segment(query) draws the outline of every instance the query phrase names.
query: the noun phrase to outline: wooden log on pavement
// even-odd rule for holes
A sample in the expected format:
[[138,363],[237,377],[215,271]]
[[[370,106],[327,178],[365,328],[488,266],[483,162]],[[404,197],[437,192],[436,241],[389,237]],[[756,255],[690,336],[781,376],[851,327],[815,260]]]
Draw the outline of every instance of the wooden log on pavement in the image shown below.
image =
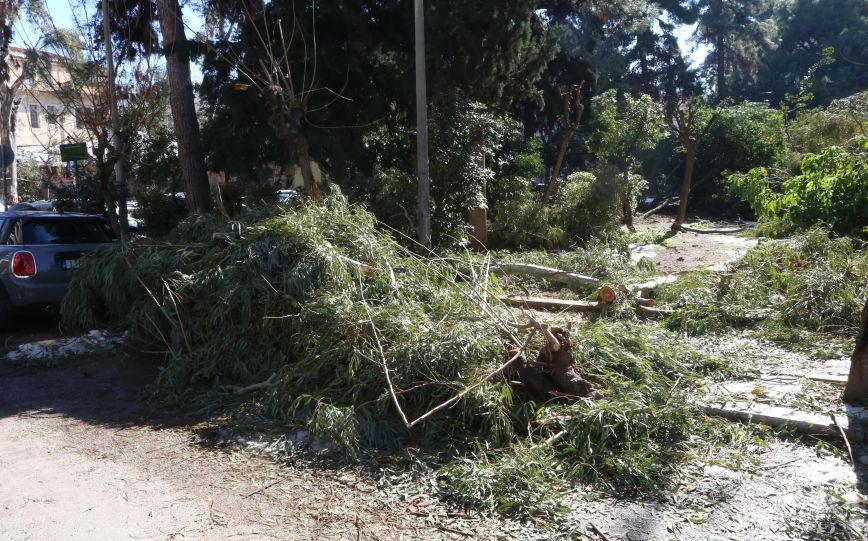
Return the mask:
[[601,304],[592,302],[538,297],[503,296],[498,299],[509,306],[529,309],[551,311],[582,312],[597,312],[601,310]]

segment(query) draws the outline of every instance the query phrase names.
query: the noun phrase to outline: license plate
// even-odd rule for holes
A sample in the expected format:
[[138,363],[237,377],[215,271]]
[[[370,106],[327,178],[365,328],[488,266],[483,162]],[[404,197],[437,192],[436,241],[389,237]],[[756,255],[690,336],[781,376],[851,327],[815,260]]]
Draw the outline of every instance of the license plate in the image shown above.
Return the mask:
[[71,259],[67,260],[61,260],[61,269],[66,270],[76,269],[80,267],[80,259]]

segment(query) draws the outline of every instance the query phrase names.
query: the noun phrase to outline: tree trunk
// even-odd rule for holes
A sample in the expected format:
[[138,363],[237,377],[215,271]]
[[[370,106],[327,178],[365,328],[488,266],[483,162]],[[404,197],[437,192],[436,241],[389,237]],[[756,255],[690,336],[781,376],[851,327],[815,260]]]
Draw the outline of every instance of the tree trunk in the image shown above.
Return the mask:
[[182,174],[185,185],[187,208],[193,213],[206,213],[210,211],[211,204],[207,174],[201,145],[198,121],[196,114],[190,67],[190,62],[181,9],[178,0],[157,0],[158,10],[158,18],[162,35],[170,92],[170,103]]
[[624,185],[621,191],[621,199],[622,211],[624,223],[631,232],[635,231],[635,228],[633,224],[633,215],[631,202],[632,196],[632,191],[629,179],[629,169],[626,169],[623,173],[623,179]]
[[417,136],[417,163],[418,219],[417,235],[419,244],[426,248],[431,248],[432,244],[430,187],[428,144],[427,89],[425,54],[424,12],[424,0],[414,0],[414,35],[416,110]]
[[552,196],[553,196],[556,188],[560,173],[571,138],[574,129],[566,129],[560,145],[557,161],[556,162],[550,178],[546,186],[542,201],[543,204],[547,204]]
[[715,49],[717,64],[716,71],[718,102],[722,101],[728,97],[728,89],[726,79],[726,63],[724,41],[723,35],[719,34],[716,39]]
[[307,195],[313,199],[319,199],[321,195],[317,186],[312,167],[312,162],[309,150],[309,144],[305,136],[299,132],[289,136],[293,142],[292,146],[294,147],[299,165],[301,175],[304,182]]
[[844,402],[856,404],[865,404],[868,400],[868,299],[866,299],[866,304],[862,313],[861,324],[861,328],[856,340],[855,348],[851,359],[851,363],[849,375],[843,397]]
[[[9,144],[15,151],[14,140],[14,119],[13,115],[15,102],[14,95],[15,91],[12,86],[4,84],[0,92],[2,92],[2,96],[0,96],[0,145]],[[6,178],[3,193],[7,206],[18,203],[17,179],[12,174],[8,174],[2,178]],[[13,163],[3,165],[0,169],[0,176],[3,176],[4,169],[9,168],[14,164],[14,160]]]
[[689,194],[691,189],[692,179],[697,150],[696,145],[688,145],[687,150],[687,154],[685,158],[685,166],[683,179],[680,196],[680,201],[678,215],[671,229],[678,229],[686,220],[686,216]]

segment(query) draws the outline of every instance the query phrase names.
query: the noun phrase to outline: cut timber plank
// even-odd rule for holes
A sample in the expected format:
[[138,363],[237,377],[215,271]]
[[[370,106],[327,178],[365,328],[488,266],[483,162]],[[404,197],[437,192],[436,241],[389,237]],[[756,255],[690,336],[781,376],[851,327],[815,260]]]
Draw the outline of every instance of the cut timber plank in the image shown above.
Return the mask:
[[831,383],[843,386],[847,384],[848,377],[847,375],[829,374],[814,373],[812,374],[807,374],[805,377],[808,379],[816,381],[823,382]]
[[600,307],[598,303],[583,301],[578,301],[540,297],[527,297],[505,296],[498,299],[508,305],[522,308],[555,311],[594,312],[600,311]]
[[[834,424],[828,414],[801,411],[790,408],[752,403],[727,402],[721,405],[707,405],[703,407],[704,414],[747,423],[759,423],[774,427],[789,427],[803,434],[840,438],[840,432]],[[848,421],[845,415],[838,417],[838,423],[845,432],[848,430]]]

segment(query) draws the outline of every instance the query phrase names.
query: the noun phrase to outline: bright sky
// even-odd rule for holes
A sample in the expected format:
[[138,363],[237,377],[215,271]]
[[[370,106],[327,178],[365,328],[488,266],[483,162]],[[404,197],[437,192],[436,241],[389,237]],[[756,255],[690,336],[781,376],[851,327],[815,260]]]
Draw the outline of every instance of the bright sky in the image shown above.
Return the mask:
[[[687,42],[690,36],[696,28],[696,24],[679,26],[675,33],[683,53],[689,60],[692,67],[698,67],[708,54],[709,49],[707,45],[693,47]],[[73,24],[72,13],[75,0],[44,0],[57,26],[61,28],[71,28]],[[40,36],[40,32],[33,29],[26,21],[23,16],[14,29],[13,44],[20,47],[30,47],[36,44]],[[199,12],[191,7],[188,2],[183,2],[187,4],[183,8],[185,23],[187,27],[187,34],[189,38],[204,26],[204,21]],[[194,81],[201,81],[201,72],[196,65],[192,65]],[[90,11],[86,15],[90,16],[96,8],[96,0],[86,0]]]

